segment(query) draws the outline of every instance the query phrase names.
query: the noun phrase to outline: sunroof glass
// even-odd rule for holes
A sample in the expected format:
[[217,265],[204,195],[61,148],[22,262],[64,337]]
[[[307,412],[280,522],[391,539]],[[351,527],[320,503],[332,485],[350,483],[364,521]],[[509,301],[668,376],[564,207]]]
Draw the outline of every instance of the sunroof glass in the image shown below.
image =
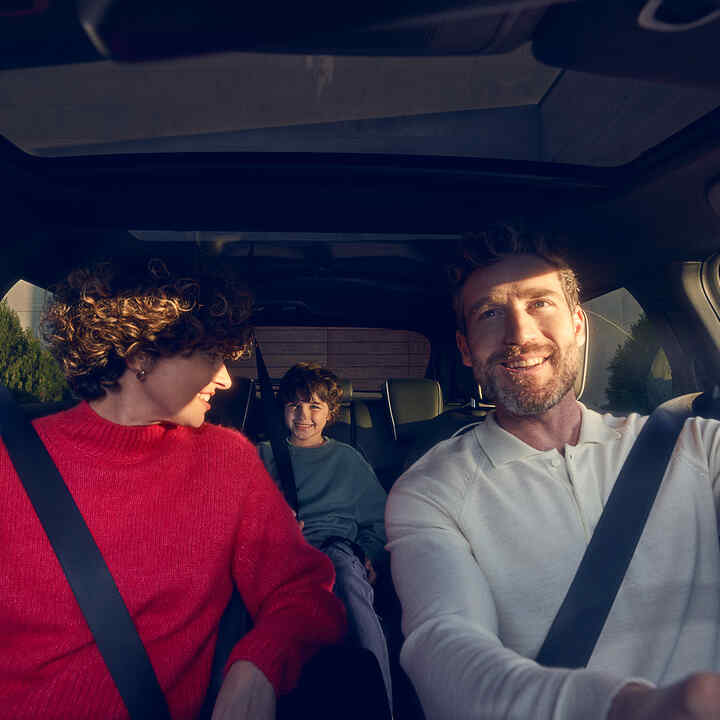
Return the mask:
[[0,133],[29,153],[48,156],[165,152],[302,152],[402,154],[541,161],[598,166],[623,165],[720,105],[720,91],[597,76],[545,67],[533,58],[528,45],[506,55],[470,57],[389,58],[246,54],[234,53],[158,63],[127,65],[104,62],[10,70],[0,73],[0,94],[6,99],[0,119]]

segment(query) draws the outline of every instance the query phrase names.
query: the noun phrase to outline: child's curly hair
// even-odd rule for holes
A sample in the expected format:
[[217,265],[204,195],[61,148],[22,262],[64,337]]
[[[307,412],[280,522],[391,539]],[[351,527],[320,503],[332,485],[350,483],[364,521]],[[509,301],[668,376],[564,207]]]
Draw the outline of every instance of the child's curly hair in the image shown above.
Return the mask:
[[86,400],[102,397],[106,392],[120,389],[118,381],[127,368],[126,360],[136,354],[143,354],[151,358],[168,357],[180,354],[187,356],[197,351],[213,353],[229,358],[240,357],[248,352],[250,329],[248,323],[253,301],[247,289],[218,274],[202,271],[172,272],[164,261],[157,259],[123,258],[98,263],[90,267],[73,271],[66,280],[53,288],[54,298],[47,310],[43,322],[43,334],[75,394]]
[[336,375],[330,370],[316,363],[301,362],[290,368],[281,379],[278,395],[279,402],[283,405],[289,402],[294,402],[299,399],[309,403],[314,394],[321,400],[327,403],[329,410],[328,425],[335,421],[340,410],[342,398],[342,388]]

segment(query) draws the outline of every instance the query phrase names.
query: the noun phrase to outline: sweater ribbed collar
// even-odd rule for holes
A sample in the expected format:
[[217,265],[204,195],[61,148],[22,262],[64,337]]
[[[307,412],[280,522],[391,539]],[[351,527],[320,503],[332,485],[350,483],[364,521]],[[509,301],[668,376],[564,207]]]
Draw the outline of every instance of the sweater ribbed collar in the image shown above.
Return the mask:
[[69,410],[37,420],[39,428],[46,424],[53,427],[72,447],[85,454],[100,457],[109,462],[137,463],[155,453],[166,441],[176,439],[179,433],[196,432],[192,429],[168,423],[162,423],[140,426],[128,426],[116,424],[101,417],[84,401]]

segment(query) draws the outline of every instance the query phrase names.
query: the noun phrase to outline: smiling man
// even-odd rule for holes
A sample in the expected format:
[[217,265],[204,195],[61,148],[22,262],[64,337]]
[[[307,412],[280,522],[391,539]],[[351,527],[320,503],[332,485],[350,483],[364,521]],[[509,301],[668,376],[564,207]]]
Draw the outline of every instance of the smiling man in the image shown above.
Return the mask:
[[501,426],[527,440],[536,439],[546,450],[556,446],[556,437],[546,437],[546,427],[573,429],[575,441],[580,424],[580,407],[571,393],[579,368],[579,350],[585,341],[584,319],[578,301],[578,283],[569,267],[559,271],[544,258],[530,253],[500,258],[483,272],[472,272],[457,294],[455,304],[461,330],[457,330],[457,342],[465,364],[471,366],[485,397],[497,404],[497,418]]
[[467,242],[453,274],[458,348],[487,398],[496,402],[496,410],[472,431],[437,445],[397,480],[387,504],[386,521],[393,576],[403,609],[404,645],[400,659],[418,691],[427,719],[549,720],[703,719],[720,717],[720,676],[716,675],[720,654],[720,558],[717,520],[720,426],[715,420],[689,419],[678,441],[648,523],[587,668],[576,670],[543,668],[534,660],[568,589],[622,465],[646,418],[601,416],[578,403],[573,389],[586,332],[574,272],[538,238],[500,225]]

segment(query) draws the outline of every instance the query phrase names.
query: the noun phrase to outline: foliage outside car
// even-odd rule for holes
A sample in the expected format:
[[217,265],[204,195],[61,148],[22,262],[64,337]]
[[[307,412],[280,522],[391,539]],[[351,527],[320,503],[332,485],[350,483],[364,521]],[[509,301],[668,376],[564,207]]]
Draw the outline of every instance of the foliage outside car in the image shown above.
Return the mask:
[[644,313],[630,328],[631,337],[623,345],[618,347],[608,367],[609,372],[608,385],[606,391],[608,406],[614,412],[625,414],[632,412],[648,414],[659,404],[672,396],[672,382],[669,364],[652,324]]
[[69,390],[59,366],[48,351],[29,329],[23,330],[17,313],[3,300],[0,304],[0,383],[11,390],[19,402],[54,402],[62,400],[69,395]]

